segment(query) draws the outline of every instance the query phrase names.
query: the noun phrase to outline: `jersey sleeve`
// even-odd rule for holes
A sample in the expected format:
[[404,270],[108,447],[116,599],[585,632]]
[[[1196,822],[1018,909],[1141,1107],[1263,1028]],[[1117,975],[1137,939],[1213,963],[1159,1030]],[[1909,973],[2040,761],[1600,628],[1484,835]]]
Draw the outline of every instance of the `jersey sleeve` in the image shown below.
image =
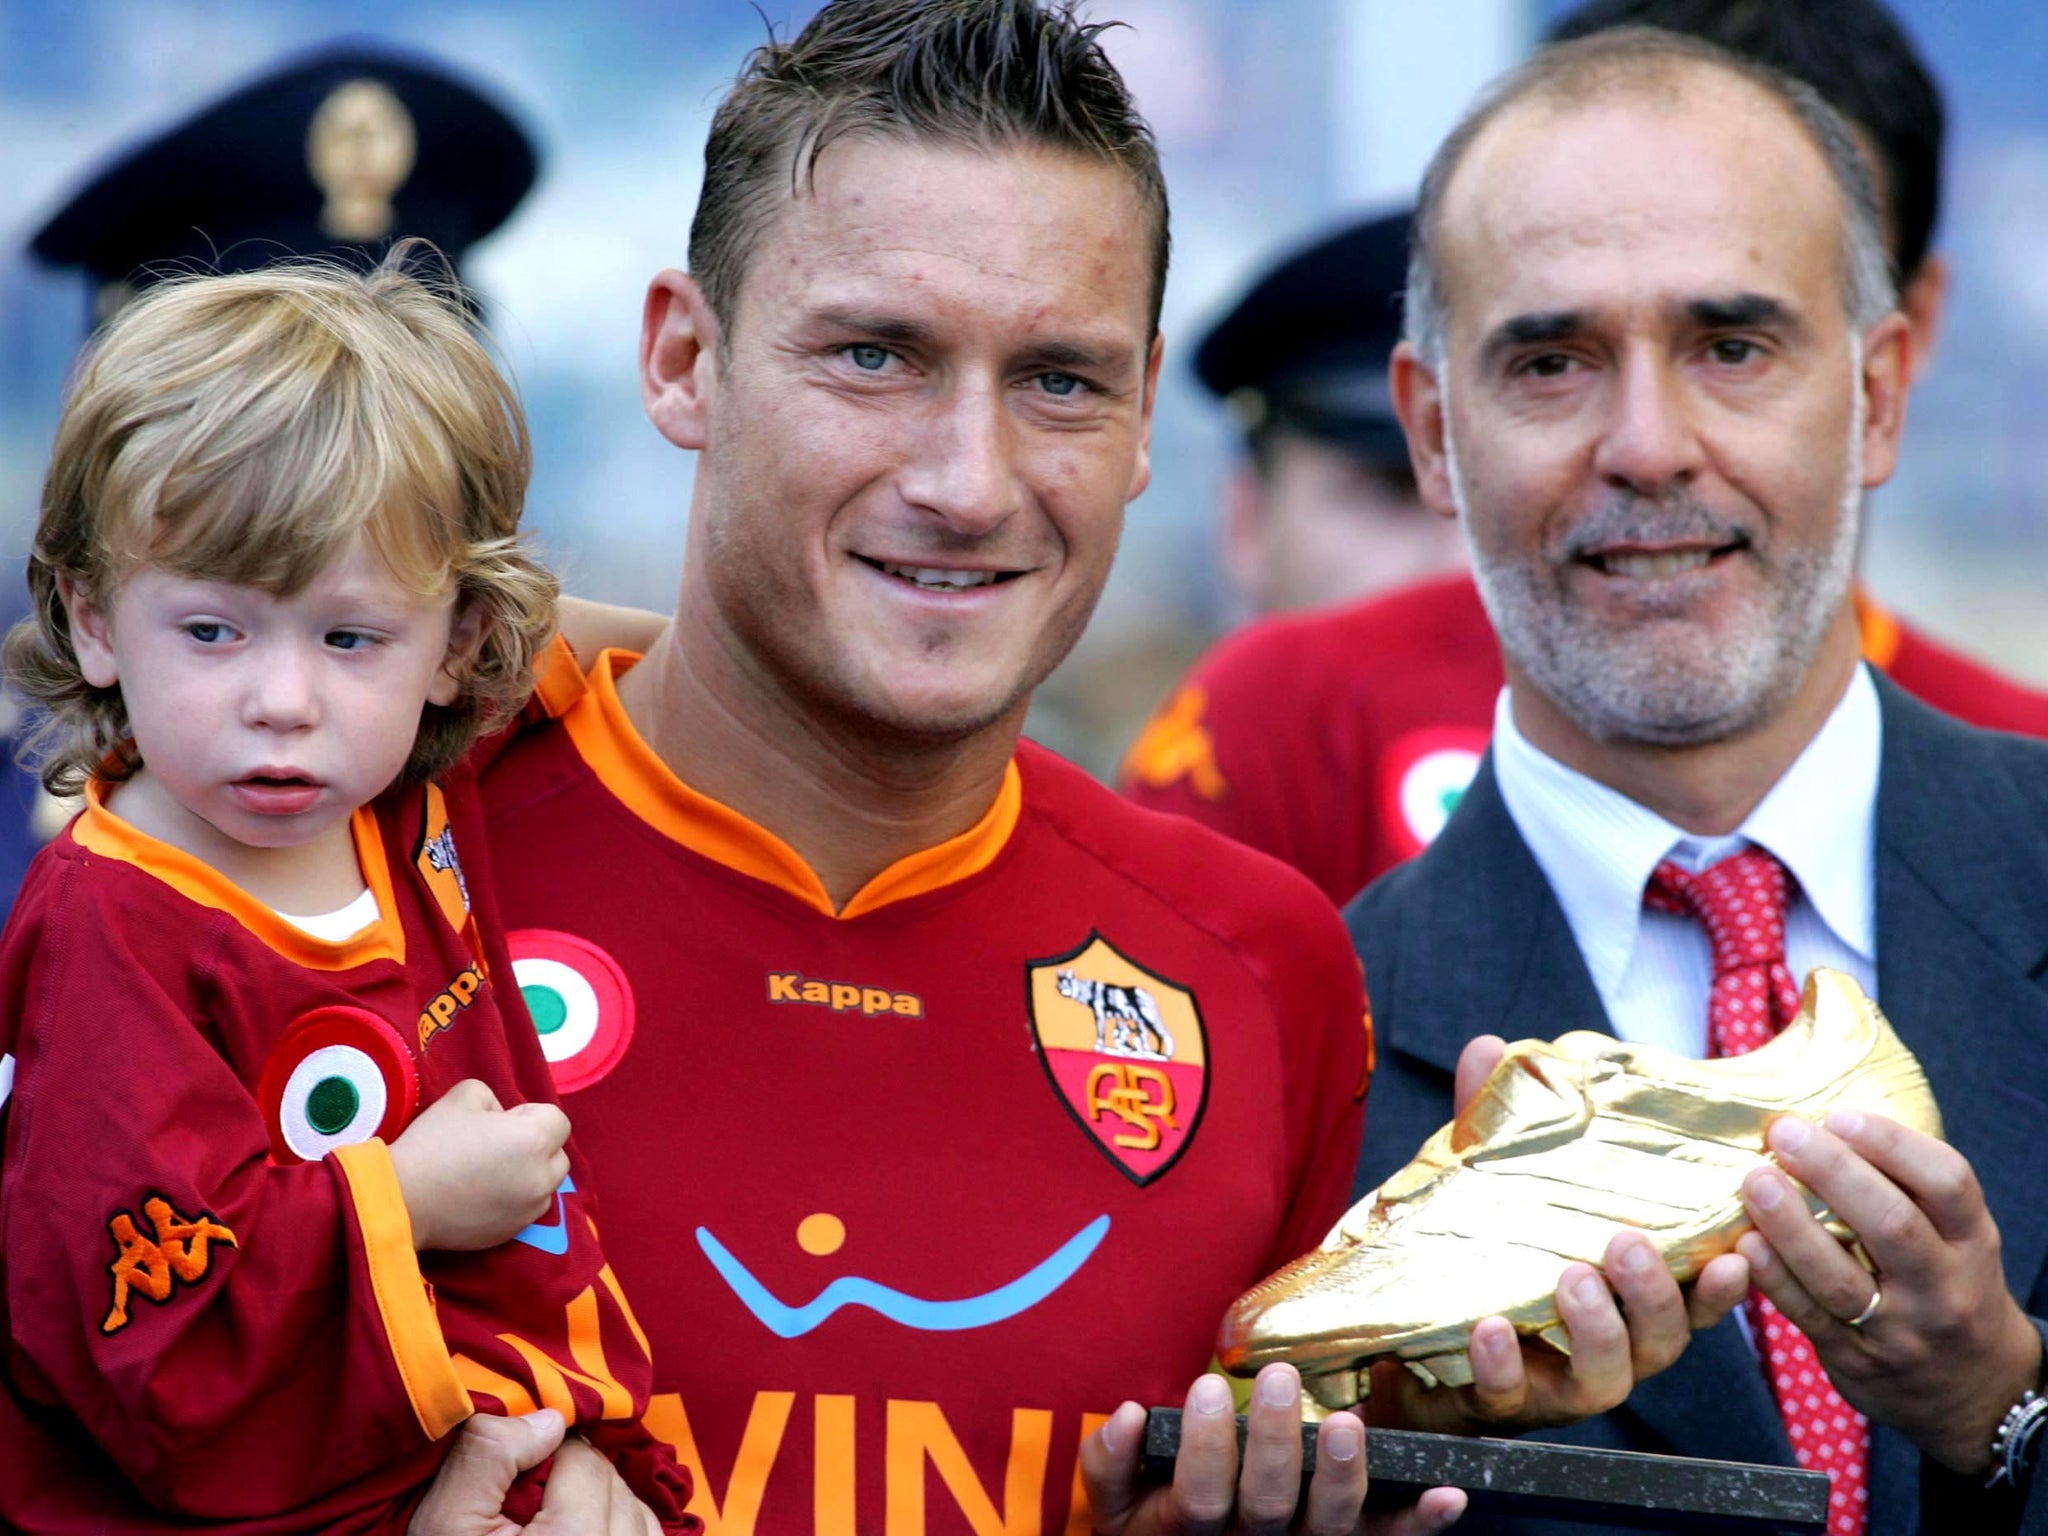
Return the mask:
[[73,1415],[147,1502],[167,1512],[206,1519],[257,1518],[311,1505],[343,1485],[379,1469],[400,1488],[426,1482],[438,1458],[433,1442],[469,1412],[417,1265],[408,1218],[384,1144],[368,1141],[312,1164],[273,1165],[262,1111],[219,1048],[221,1020],[196,1016],[202,989],[191,980],[221,940],[219,922],[172,938],[158,914],[89,889],[89,872],[75,862],[33,937],[33,957],[7,968],[18,1055],[0,1182],[0,1248],[18,1388]]
[[558,632],[535,660],[532,692],[517,716],[473,742],[456,767],[441,777],[444,785],[465,777],[473,780],[484,774],[522,732],[561,715],[584,692],[584,672],[567,640]]
[[1292,939],[1265,968],[1282,1019],[1288,1123],[1296,1130],[1290,1150],[1290,1197],[1267,1267],[1272,1270],[1318,1245],[1342,1216],[1349,1199],[1362,1136],[1364,1102],[1373,1060],[1372,1024],[1362,968],[1336,911],[1303,885]]
[[1339,902],[1354,894],[1352,815],[1341,797],[1359,792],[1356,786],[1337,784],[1323,733],[1330,704],[1321,697],[1320,673],[1296,647],[1287,628],[1260,626],[1227,640],[1197,664],[1147,724],[1121,764],[1118,786],[1126,797],[1148,809],[1181,815],[1297,869]]

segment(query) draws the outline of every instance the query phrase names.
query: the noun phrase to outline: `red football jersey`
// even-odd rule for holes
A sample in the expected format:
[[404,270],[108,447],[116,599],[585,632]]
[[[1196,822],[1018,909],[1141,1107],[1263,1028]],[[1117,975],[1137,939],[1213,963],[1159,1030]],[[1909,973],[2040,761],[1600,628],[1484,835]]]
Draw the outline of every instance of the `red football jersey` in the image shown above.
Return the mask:
[[1174,1404],[1208,1362],[1226,1305],[1281,1262],[1318,1241],[1345,1207],[1369,1045],[1358,965],[1334,911],[1300,876],[1189,823],[1135,809],[1049,753],[1024,745],[980,824],[886,870],[837,913],[814,874],[785,842],[680,782],[631,728],[612,684],[623,659],[607,652],[588,681],[549,678],[559,716],[514,740],[483,778],[493,868],[517,970],[604,1203],[608,1246],[653,1341],[657,1392],[646,1422],[696,1475],[696,1511],[713,1535],[1085,1531],[1075,1466],[1079,1443],[1124,1399]]
[[[1121,786],[1136,803],[1189,817],[1295,866],[1341,905],[1386,870],[1421,851],[1441,828],[1475,770],[1490,734],[1503,677],[1498,645],[1470,576],[1458,574],[1341,608],[1258,623],[1229,636],[1199,661],[1140,736],[1123,763]],[[1859,593],[1858,610],[1866,658],[1923,701],[1978,726],[2048,737],[2048,695],[2029,691],[1917,633]]]
[[[490,1252],[418,1254],[387,1146],[418,1109],[463,1078],[482,1078],[505,1104],[553,1098],[550,1073],[522,1008],[499,1006],[510,968],[494,918],[475,912],[448,809],[457,806],[464,853],[475,844],[474,790],[426,788],[393,795],[353,819],[357,855],[379,913],[373,925],[341,943],[317,940],[254,901],[214,870],[121,821],[98,798],[35,861],[0,944],[0,1322],[0,1527],[39,1532],[186,1529],[177,1516],[247,1532],[398,1528],[473,1405],[497,1412],[555,1406],[574,1422],[631,1424],[645,1407],[650,1376],[644,1339],[599,1248],[580,1154],[552,1214]],[[674,1469],[633,1461],[644,1495],[675,1513],[655,1483]]]

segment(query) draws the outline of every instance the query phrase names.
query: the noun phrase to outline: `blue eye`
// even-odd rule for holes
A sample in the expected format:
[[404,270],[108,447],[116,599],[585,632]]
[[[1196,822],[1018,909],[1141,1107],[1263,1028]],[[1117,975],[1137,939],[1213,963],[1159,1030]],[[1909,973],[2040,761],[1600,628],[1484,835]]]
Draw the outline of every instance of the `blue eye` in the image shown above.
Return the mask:
[[202,621],[190,621],[183,626],[186,633],[201,645],[213,645],[227,638],[230,632],[228,626],[218,621]]
[[1068,398],[1079,393],[1087,387],[1086,382],[1074,375],[1058,372],[1049,372],[1039,376],[1039,381],[1045,392],[1059,398]]
[[359,632],[344,630],[329,631],[323,640],[329,647],[346,652],[354,651],[366,648],[373,643],[373,637]]
[[886,348],[875,345],[860,344],[847,348],[845,354],[861,371],[878,372],[885,367],[892,354]]

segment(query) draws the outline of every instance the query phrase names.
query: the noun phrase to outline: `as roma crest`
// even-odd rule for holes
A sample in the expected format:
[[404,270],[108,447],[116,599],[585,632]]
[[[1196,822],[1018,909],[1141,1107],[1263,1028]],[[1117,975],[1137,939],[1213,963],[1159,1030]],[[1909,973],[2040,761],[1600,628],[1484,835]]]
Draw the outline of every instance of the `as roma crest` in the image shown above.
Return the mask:
[[1098,1147],[1136,1184],[1148,1185],[1172,1167],[1195,1135],[1207,1100],[1206,1038],[1195,994],[1130,959],[1097,932],[1082,947],[1065,955],[1027,965],[1027,1006],[1039,1053],[1055,1092]]

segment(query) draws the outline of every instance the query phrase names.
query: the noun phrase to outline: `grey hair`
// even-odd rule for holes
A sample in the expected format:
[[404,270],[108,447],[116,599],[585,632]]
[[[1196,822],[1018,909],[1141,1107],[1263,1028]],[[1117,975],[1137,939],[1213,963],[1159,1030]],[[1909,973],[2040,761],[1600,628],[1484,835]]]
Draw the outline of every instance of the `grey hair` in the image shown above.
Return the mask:
[[1413,222],[1404,310],[1404,335],[1432,368],[1441,371],[1448,347],[1448,312],[1436,269],[1435,250],[1442,201],[1459,166],[1482,131],[1508,108],[1535,96],[1574,100],[1632,88],[1688,65],[1717,68],[1753,84],[1785,108],[1823,155],[1844,202],[1843,285],[1846,312],[1855,330],[1865,331],[1897,306],[1897,281],[1885,243],[1882,212],[1869,162],[1847,121],[1805,82],[1703,40],[1646,27],[1628,27],[1545,48],[1489,85],[1436,151],[1423,177]]

